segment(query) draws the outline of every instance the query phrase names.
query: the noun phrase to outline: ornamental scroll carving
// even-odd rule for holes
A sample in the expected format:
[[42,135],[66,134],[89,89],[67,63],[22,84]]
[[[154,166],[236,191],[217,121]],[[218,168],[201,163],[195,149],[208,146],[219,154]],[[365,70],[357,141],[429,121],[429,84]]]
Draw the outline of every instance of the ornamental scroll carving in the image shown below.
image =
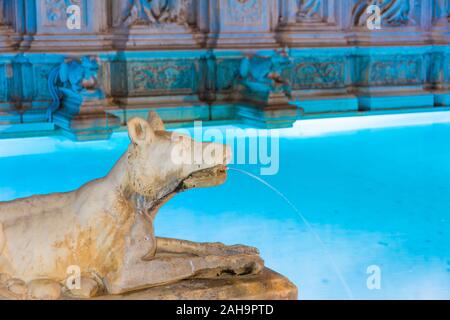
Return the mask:
[[372,5],[377,5],[380,9],[382,25],[388,27],[402,27],[415,24],[415,22],[411,16],[412,8],[414,1],[408,0],[392,0],[388,1],[382,0],[359,0],[355,5],[352,12],[353,26],[365,26],[370,14],[367,13],[367,8]]

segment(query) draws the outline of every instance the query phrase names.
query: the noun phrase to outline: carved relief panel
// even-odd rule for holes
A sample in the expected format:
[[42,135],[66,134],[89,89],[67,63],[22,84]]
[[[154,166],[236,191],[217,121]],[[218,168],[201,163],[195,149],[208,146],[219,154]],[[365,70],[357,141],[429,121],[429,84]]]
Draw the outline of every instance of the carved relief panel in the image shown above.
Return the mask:
[[416,85],[424,83],[423,65],[424,61],[422,56],[414,55],[403,55],[393,56],[387,55],[375,58],[365,57],[358,57],[355,62],[355,84],[361,86],[385,86]]
[[[67,33],[65,32],[78,33],[89,31],[88,24],[88,15],[92,8],[88,8],[89,4],[87,0],[43,0],[39,1],[36,1],[37,17],[37,29],[38,33]],[[72,29],[67,26],[68,21],[72,15],[71,11],[67,10],[72,6],[77,6],[79,9],[79,18],[80,23],[79,28],[74,28]]]
[[160,27],[169,24],[187,25],[193,22],[194,0],[113,0],[113,27],[134,27],[138,26],[149,27]]
[[272,26],[271,22],[272,14],[274,14],[272,0],[217,0],[216,3],[210,3],[210,14],[214,15],[218,15],[218,22],[220,26],[220,30],[224,32],[237,31],[262,32],[267,31],[271,31]]
[[281,25],[298,24],[316,24],[321,23],[334,24],[338,21],[339,10],[341,7],[341,2],[334,0],[280,0],[281,11],[279,21]]
[[133,61],[128,63],[127,70],[128,72],[127,93],[132,96],[151,95],[193,94],[197,92],[199,63],[198,60],[182,59],[167,59],[163,60]]
[[374,10],[370,10],[370,6],[375,5],[379,8],[381,27],[388,28],[399,28],[411,26],[416,26],[420,25],[421,15],[421,9],[423,2],[419,0],[356,0],[352,8],[351,17],[351,26],[354,28],[363,28],[368,30],[370,29],[366,28],[368,19],[375,14]]
[[294,64],[295,66],[292,71],[292,90],[309,89],[316,89],[339,88],[345,87],[345,58],[341,57],[302,57],[294,60]]

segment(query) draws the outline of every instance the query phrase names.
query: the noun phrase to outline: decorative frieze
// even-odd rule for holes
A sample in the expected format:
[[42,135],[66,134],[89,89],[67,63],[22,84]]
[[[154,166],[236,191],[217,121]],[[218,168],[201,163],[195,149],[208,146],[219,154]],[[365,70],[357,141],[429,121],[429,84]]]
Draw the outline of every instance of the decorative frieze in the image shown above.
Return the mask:
[[294,67],[292,73],[292,87],[294,90],[309,89],[341,88],[345,87],[345,62],[343,57],[336,57],[335,59],[331,60],[325,57],[322,58],[318,57],[311,57],[309,58],[297,58],[294,62]]
[[416,55],[396,55],[392,56],[388,55],[387,56],[377,57],[358,57],[355,62],[355,71],[357,75],[355,83],[358,85],[367,86],[392,86],[415,85],[419,85],[424,83],[424,76],[422,72],[423,57]]
[[129,89],[128,93],[132,96],[137,95],[182,94],[193,94],[197,92],[198,76],[198,61],[177,59],[178,60],[170,60],[138,62],[131,62],[129,66]]

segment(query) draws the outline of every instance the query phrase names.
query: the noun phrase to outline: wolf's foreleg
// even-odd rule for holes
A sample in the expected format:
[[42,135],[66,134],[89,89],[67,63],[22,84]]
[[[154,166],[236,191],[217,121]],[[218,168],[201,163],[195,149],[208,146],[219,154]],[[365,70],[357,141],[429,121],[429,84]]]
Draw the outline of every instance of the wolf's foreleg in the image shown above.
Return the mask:
[[222,243],[216,242],[212,243],[204,242],[204,243],[168,238],[156,237],[157,246],[157,252],[184,253],[188,253],[201,256],[202,255],[246,254],[253,255],[258,255],[259,251],[253,247],[241,245],[233,245],[229,246]]

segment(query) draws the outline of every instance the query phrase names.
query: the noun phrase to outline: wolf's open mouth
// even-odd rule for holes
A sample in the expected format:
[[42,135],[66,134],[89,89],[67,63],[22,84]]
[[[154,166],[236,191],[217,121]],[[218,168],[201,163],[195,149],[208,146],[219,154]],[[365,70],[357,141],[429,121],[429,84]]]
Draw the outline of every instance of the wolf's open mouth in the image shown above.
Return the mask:
[[225,182],[227,174],[227,169],[225,165],[218,165],[211,168],[201,170],[193,173],[187,178],[183,181],[182,185],[183,189],[195,188],[202,187],[207,187],[219,185]]

